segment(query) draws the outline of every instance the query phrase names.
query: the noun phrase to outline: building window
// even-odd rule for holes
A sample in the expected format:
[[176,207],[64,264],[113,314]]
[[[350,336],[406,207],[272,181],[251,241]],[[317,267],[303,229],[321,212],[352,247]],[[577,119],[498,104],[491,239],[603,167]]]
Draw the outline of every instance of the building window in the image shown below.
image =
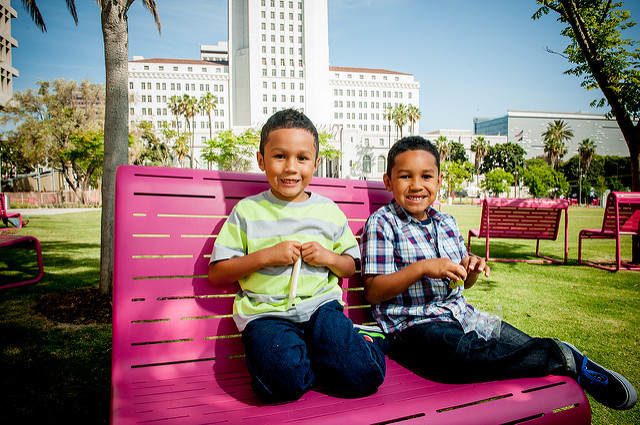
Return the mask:
[[129,82],[129,89],[132,90],[134,89],[134,84],[133,82]]
[[366,156],[363,156],[363,173],[370,173],[371,171],[371,159],[368,155],[364,155]]

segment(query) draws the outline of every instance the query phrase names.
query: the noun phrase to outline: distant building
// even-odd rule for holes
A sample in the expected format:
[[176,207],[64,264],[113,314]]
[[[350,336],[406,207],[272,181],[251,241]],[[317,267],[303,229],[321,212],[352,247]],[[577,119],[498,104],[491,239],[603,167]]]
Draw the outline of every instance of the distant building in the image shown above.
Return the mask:
[[[208,91],[219,97],[213,132],[224,129],[260,128],[272,114],[285,108],[296,108],[309,116],[319,130],[332,134],[331,143],[344,153],[339,160],[322,162],[318,175],[359,179],[381,179],[386,165],[389,123],[383,116],[385,107],[401,104],[419,106],[419,84],[412,75],[388,70],[329,66],[327,0],[302,1],[248,0],[244,2],[229,1],[229,41],[211,45],[201,45],[201,60],[175,59],[145,59],[135,56],[129,63],[130,120],[134,122],[142,120],[152,121],[156,126],[165,122],[184,131],[184,118],[177,121],[165,105],[172,94],[199,97]],[[198,161],[202,143],[209,138],[208,117],[199,115],[195,120],[195,157]],[[392,122],[392,144],[397,138],[395,126]],[[404,128],[404,134],[408,133],[409,125]]]
[[629,151],[621,131],[614,119],[609,120],[603,115],[581,112],[573,113],[508,110],[506,116],[491,119],[479,118],[474,118],[474,130],[477,135],[500,135],[507,136],[509,142],[517,143],[525,149],[527,158],[532,158],[544,155],[544,143],[542,135],[547,129],[548,125],[555,120],[563,120],[575,135],[566,145],[568,151],[565,160],[576,154],[579,145],[584,139],[588,138],[596,143],[596,153],[600,155],[629,156]]
[[18,48],[18,42],[11,36],[11,19],[17,18],[17,14],[10,4],[10,0],[0,0],[0,110],[4,107],[13,94],[13,79],[19,76],[19,72],[12,65],[12,48]]

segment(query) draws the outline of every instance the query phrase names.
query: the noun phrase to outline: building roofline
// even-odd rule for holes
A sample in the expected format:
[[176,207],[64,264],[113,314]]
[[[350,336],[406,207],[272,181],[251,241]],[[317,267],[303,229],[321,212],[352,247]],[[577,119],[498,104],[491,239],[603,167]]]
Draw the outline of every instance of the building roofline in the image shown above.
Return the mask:
[[382,74],[405,75],[414,75],[410,74],[393,71],[381,69],[362,68],[348,67],[344,67],[330,66],[329,69],[330,71],[341,72],[353,72]]
[[184,59],[160,58],[152,58],[148,59],[144,59],[130,60],[129,63],[148,63],[171,64],[196,65],[213,65],[211,64],[220,65],[228,65],[227,61],[208,61],[204,60]]

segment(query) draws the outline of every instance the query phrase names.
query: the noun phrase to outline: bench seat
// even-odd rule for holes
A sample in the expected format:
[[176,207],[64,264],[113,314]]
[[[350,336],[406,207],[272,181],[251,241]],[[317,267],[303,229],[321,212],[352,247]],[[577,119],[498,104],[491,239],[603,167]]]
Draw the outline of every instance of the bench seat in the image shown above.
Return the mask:
[[[589,402],[579,385],[569,377],[553,376],[458,385],[438,383],[427,380],[388,358],[386,380],[375,395],[354,399],[338,398],[319,389],[308,392],[298,401],[273,405],[262,404],[252,392],[239,333],[232,319],[232,304],[238,285],[211,286],[207,280],[207,268],[215,238],[229,213],[238,200],[270,188],[264,175],[196,170],[122,166],[117,170],[116,195],[112,368],[112,399],[111,422],[115,424],[280,424],[285,423],[322,424],[422,423],[455,424],[466,423],[589,424],[591,416]],[[364,181],[314,178],[308,189],[333,199],[346,214],[354,234],[359,238],[366,218],[391,198],[381,183]],[[364,298],[361,278],[357,275],[341,281],[347,316],[356,323],[371,324],[370,306]]]

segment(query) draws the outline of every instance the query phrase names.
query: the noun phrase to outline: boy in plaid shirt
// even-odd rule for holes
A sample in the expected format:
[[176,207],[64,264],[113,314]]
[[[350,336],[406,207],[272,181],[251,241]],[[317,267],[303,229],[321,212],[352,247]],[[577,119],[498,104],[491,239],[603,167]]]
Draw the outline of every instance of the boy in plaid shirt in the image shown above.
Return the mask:
[[394,198],[391,203],[372,214],[366,223],[361,242],[362,266],[366,297],[374,306],[374,316],[384,332],[392,335],[390,355],[431,378],[455,382],[472,382],[556,374],[571,376],[600,403],[616,409],[629,409],[635,405],[638,395],[628,380],[590,360],[570,344],[549,338],[533,338],[505,322],[486,320],[492,317],[477,310],[466,302],[463,291],[472,287],[480,274],[490,275],[490,269],[483,258],[468,255],[462,236],[453,217],[432,208],[443,179],[438,151],[430,142],[418,136],[411,136],[398,141],[389,151],[386,173],[383,178],[387,190],[392,191]]

